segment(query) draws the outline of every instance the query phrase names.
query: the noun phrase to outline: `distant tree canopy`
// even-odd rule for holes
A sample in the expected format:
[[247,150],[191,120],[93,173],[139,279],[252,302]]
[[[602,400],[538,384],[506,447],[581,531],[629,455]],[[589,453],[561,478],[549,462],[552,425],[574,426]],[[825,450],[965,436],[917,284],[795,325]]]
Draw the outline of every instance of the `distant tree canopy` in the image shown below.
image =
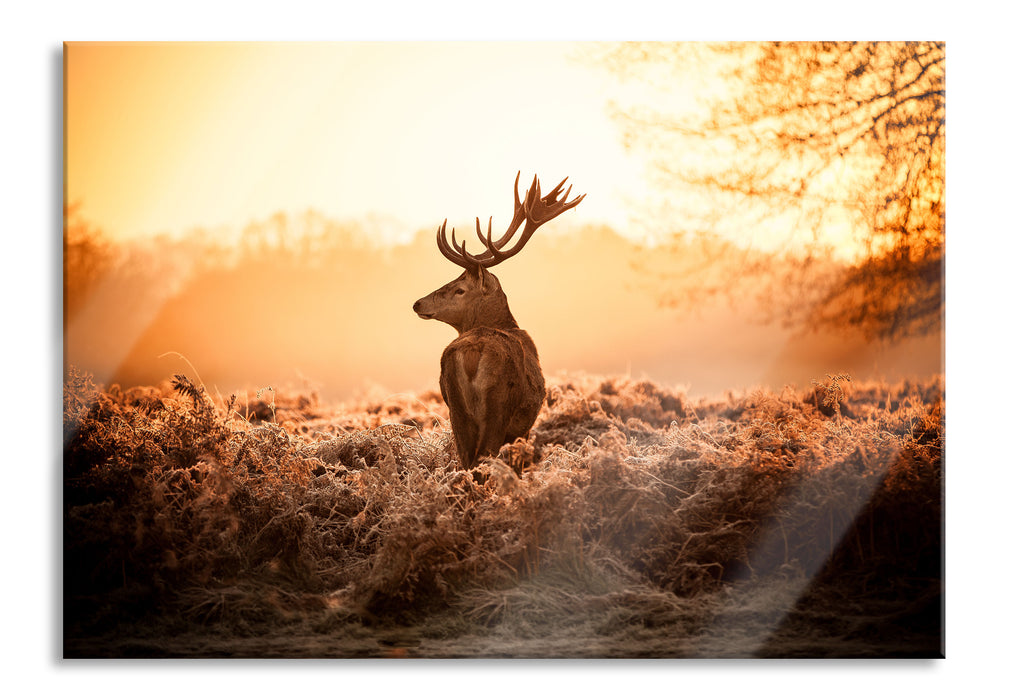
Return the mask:
[[79,312],[97,283],[109,271],[114,259],[113,247],[102,232],[82,217],[79,205],[69,205],[64,207],[63,274],[63,324],[64,328]]
[[[792,291],[782,317],[815,327],[858,328],[871,337],[894,338],[927,333],[941,327],[943,314],[945,207],[945,48],[943,43],[755,43],[699,44],[632,43],[603,46],[602,63],[625,79],[642,81],[656,89],[658,98],[647,105],[616,106],[628,149],[646,152],[654,179],[665,194],[663,221],[681,232],[701,236],[732,235],[751,227],[767,240],[782,241],[775,264],[793,263],[792,269],[831,252],[845,262],[825,285],[823,274],[788,277],[805,288]],[[699,104],[664,104],[661,99],[686,90],[689,79],[701,96]],[[777,286],[765,265],[741,271]],[[803,243],[797,245],[782,235],[791,232]]]

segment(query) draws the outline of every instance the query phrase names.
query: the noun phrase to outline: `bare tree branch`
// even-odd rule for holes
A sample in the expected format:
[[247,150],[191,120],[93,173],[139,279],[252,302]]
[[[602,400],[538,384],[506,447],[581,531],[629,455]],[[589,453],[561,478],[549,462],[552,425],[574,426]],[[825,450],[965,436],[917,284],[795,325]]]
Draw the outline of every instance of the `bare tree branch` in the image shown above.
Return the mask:
[[[817,288],[797,290],[804,303],[781,308],[783,318],[802,317],[808,324],[860,328],[869,336],[890,338],[929,332],[941,327],[944,312],[945,176],[945,45],[937,42],[796,42],[788,43],[668,44],[607,44],[600,60],[628,79],[644,73],[659,90],[681,76],[704,72],[706,66],[718,66],[717,77],[701,86],[709,101],[701,115],[628,106],[618,113],[629,149],[646,151],[658,183],[676,195],[664,208],[665,221],[688,222],[694,235],[711,236],[732,226],[724,222],[763,220],[770,227],[787,219],[814,249],[825,226],[841,212],[853,228],[861,231],[861,257],[847,264],[830,288],[816,275]],[[786,274],[781,264],[807,259],[802,250],[769,252],[778,259],[775,275],[768,272],[768,264],[738,272],[764,278],[769,298],[780,293],[779,277],[803,280]],[[730,293],[734,284],[715,292]]]

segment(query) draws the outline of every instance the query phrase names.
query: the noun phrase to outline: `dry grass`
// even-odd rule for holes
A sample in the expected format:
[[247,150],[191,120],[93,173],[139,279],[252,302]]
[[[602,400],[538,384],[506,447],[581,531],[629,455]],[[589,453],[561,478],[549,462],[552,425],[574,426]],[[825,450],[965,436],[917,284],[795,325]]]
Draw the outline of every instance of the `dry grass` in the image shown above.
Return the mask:
[[[414,629],[402,646],[422,655],[734,655],[731,647],[698,646],[728,609],[784,640],[779,647],[748,652],[802,654],[788,630],[811,624],[825,595],[836,605],[925,602],[924,648],[872,647],[878,654],[937,653],[941,618],[927,617],[940,585],[944,438],[944,382],[889,386],[828,379],[803,391],[753,392],[719,401],[697,401],[650,383],[618,378],[567,377],[553,380],[530,444],[513,445],[484,467],[489,477],[483,486],[453,467],[447,409],[436,393],[326,407],[315,397],[262,391],[256,399],[213,397],[182,375],[157,387],[101,388],[71,369],[64,384],[64,627],[68,655],[376,655],[378,650],[334,642],[388,629]],[[251,647],[238,640],[283,633],[327,640],[329,646]],[[578,646],[543,643],[562,628],[586,641]],[[217,637],[217,647],[165,645],[167,640]],[[744,595],[744,591],[774,590],[770,597]],[[859,639],[853,627],[838,638]],[[510,464],[525,467],[518,479]]]

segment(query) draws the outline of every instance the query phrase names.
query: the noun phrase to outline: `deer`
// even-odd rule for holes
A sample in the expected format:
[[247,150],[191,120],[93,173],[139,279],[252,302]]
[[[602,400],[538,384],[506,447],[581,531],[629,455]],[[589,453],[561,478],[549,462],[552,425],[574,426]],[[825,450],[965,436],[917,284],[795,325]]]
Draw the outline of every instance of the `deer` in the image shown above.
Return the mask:
[[[442,321],[455,329],[459,334],[444,350],[441,357],[439,387],[447,405],[459,465],[473,472],[483,457],[496,457],[502,447],[519,439],[527,439],[545,399],[545,382],[536,347],[530,335],[517,325],[499,280],[488,269],[520,253],[538,227],[578,205],[585,198],[584,193],[570,200],[571,186],[560,196],[567,177],[541,198],[539,179],[535,175],[524,199],[519,199],[519,170],[514,183],[514,214],[508,229],[496,241],[492,234],[492,218],[488,219],[486,236],[481,230],[479,217],[476,218],[476,235],[486,250],[475,255],[467,251],[465,240],[459,245],[453,227],[450,245],[446,235],[447,218],[436,233],[437,248],[447,260],[463,268],[460,276],[414,303],[413,309],[421,319]],[[522,226],[522,230],[516,243],[509,249],[505,248]],[[521,478],[521,467],[512,466]]]

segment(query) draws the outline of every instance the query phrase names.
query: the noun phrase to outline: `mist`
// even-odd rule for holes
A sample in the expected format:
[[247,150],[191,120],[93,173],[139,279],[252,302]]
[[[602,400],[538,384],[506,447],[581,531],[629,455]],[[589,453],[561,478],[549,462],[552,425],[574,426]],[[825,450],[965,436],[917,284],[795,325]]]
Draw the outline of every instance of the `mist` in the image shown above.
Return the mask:
[[[108,384],[153,385],[182,372],[224,395],[281,387],[313,391],[334,402],[367,394],[387,395],[437,389],[440,352],[456,335],[449,326],[415,316],[412,302],[458,275],[460,270],[438,254],[433,230],[417,232],[408,245],[376,245],[361,224],[329,222],[314,235],[275,235],[288,229],[286,218],[282,229],[250,228],[235,247],[212,247],[198,233],[182,240],[164,238],[117,246],[114,258],[76,297],[73,315],[65,319],[65,361]],[[859,332],[812,332],[771,322],[756,301],[730,303],[716,298],[674,308],[659,302],[691,281],[657,276],[656,269],[691,267],[691,250],[654,249],[631,243],[606,226],[558,226],[537,233],[522,254],[495,268],[516,319],[535,339],[547,379],[578,373],[646,378],[699,397],[753,387],[805,386],[828,373],[845,372],[860,380],[926,377],[943,371],[941,332],[897,343],[868,341]],[[67,269],[69,282],[82,271]]]

